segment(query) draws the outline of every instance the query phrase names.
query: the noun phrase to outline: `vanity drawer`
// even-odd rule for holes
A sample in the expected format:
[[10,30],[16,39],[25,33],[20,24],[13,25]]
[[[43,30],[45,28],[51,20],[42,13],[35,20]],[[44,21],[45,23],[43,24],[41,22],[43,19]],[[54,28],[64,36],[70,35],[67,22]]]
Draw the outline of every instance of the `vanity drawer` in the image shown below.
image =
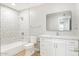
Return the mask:
[[77,56],[78,54],[79,53],[74,51],[77,50],[78,48],[78,40],[66,40],[66,56]]
[[66,45],[71,46],[78,46],[78,40],[66,40]]

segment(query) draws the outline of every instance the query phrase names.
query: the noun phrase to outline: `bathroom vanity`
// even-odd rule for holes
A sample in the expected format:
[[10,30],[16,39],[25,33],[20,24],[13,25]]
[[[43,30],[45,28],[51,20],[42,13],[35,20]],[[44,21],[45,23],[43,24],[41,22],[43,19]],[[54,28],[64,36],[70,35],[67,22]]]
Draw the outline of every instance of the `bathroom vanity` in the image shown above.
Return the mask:
[[79,52],[78,41],[79,41],[79,37],[74,36],[70,36],[60,35],[59,31],[60,32],[64,32],[62,33],[67,32],[68,32],[72,31],[73,32],[72,30],[75,30],[71,27],[73,27],[72,24],[73,24],[72,21],[73,17],[72,16],[72,11],[71,10],[67,11],[69,10],[65,11],[59,12],[47,14],[46,17],[46,31],[49,32],[47,31],[52,32],[56,32],[58,33],[54,36],[55,35],[45,35],[47,34],[43,35],[40,35],[40,55],[43,56],[78,56]]
[[78,42],[79,38],[77,37],[73,37],[63,36],[59,36],[45,35],[41,35],[40,38],[40,55],[43,56],[78,56],[79,50],[78,46]]

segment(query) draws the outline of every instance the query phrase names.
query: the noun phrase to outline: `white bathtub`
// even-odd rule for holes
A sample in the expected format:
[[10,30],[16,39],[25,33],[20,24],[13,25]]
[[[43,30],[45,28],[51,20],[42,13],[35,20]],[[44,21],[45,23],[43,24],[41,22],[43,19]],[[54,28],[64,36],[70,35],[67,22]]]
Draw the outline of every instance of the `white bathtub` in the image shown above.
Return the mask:
[[11,43],[12,44],[2,45],[1,48],[1,56],[11,56],[16,55],[16,53],[22,50],[23,48],[24,50],[24,45],[26,45],[24,44],[29,45],[24,42],[20,41],[17,42]]

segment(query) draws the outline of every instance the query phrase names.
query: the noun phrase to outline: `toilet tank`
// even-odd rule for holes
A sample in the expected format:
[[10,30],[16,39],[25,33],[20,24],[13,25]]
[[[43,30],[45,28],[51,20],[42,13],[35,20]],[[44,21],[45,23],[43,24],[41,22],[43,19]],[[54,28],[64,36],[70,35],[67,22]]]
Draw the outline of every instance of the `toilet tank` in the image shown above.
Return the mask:
[[31,43],[36,43],[37,41],[37,37],[35,36],[31,36],[30,39]]

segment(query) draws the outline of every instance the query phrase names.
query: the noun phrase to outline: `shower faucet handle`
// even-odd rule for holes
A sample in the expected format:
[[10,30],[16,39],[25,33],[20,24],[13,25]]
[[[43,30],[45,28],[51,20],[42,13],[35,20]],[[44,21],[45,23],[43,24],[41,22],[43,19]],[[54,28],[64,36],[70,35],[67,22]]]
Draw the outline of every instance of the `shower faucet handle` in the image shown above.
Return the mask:
[[24,35],[24,32],[22,32],[21,35]]

